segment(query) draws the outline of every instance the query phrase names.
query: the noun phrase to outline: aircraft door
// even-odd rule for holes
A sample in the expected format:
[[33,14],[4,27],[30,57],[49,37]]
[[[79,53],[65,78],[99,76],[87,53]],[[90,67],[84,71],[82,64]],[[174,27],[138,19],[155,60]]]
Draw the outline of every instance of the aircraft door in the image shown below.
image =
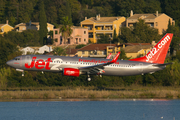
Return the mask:
[[32,60],[31,56],[25,56],[25,61],[24,62],[29,64],[27,65],[30,65],[32,61]]
[[139,71],[142,72],[143,72],[143,63],[139,63]]
[[20,67],[22,67],[22,55],[20,58]]

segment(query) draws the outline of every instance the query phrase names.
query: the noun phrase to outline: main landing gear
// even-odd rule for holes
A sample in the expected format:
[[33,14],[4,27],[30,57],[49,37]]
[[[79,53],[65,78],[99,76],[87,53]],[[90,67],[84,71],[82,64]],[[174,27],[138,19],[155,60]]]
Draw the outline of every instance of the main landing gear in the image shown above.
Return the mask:
[[90,81],[91,81],[90,75],[89,74],[87,80]]

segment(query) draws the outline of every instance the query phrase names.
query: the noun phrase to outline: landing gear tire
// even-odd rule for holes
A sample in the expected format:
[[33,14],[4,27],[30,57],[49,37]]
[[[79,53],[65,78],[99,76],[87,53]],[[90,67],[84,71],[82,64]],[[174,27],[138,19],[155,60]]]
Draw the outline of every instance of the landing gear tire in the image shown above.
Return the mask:
[[24,76],[24,71],[22,71],[22,76]]
[[89,77],[86,79],[89,81],[91,81],[91,78]]

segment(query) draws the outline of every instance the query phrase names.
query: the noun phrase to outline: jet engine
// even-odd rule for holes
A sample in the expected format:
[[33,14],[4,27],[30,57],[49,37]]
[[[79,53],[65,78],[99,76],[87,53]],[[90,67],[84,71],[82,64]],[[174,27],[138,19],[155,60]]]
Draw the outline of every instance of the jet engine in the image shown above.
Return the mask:
[[79,69],[71,68],[64,68],[63,73],[63,75],[68,76],[79,77],[80,73],[80,70]]

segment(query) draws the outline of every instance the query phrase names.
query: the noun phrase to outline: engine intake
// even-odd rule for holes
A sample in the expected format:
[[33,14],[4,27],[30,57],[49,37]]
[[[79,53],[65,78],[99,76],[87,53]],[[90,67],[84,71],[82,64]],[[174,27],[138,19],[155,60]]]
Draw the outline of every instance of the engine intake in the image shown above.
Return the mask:
[[79,69],[71,68],[64,68],[63,73],[63,75],[68,76],[70,76],[79,77],[80,73],[80,70]]

